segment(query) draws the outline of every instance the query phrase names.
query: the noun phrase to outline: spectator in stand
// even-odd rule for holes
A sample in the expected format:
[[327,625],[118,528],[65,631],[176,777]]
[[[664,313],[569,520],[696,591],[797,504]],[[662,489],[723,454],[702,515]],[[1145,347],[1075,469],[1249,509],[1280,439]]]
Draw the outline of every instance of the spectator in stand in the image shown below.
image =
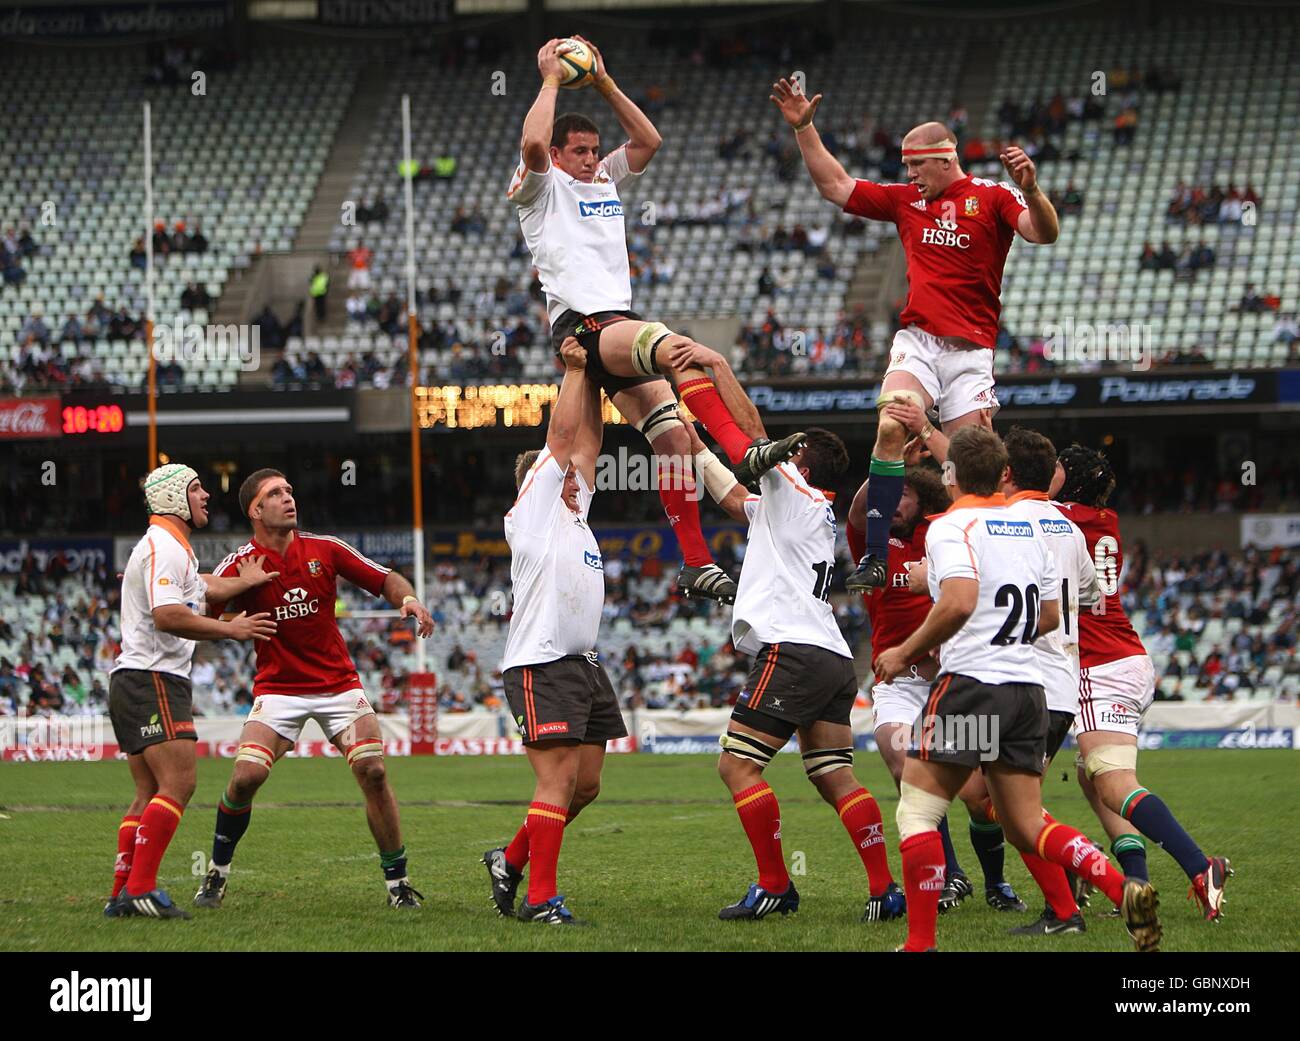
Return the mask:
[[1125,107],[1116,117],[1114,123],[1114,138],[1116,145],[1126,146],[1132,143],[1136,132],[1138,121],[1138,114],[1135,107]]
[[26,343],[33,340],[45,348],[49,347],[51,339],[50,331],[44,322],[42,312],[38,309],[24,321],[18,332],[18,339],[20,344]]
[[207,251],[209,244],[207,238],[203,235],[200,223],[196,222],[194,233],[190,237],[188,243],[188,251],[198,254],[202,254]]
[[74,314],[69,314],[60,333],[59,342],[63,343],[72,342],[79,353],[82,344],[88,337],[81,323]]
[[1156,269],[1173,271],[1176,267],[1177,261],[1177,256],[1167,241],[1163,243],[1160,251],[1156,258]]
[[147,266],[147,254],[144,242],[143,236],[137,236],[130,251],[129,258],[132,267],[141,270],[145,270]]
[[1083,192],[1070,180],[1062,197],[1061,211],[1063,215],[1077,216],[1082,213],[1084,199]]
[[25,269],[21,266],[20,255],[0,245],[0,267],[3,273],[3,280],[6,285],[20,285],[27,277]]
[[367,247],[362,239],[355,248],[348,253],[350,269],[347,285],[347,289],[357,289],[366,290],[370,288],[371,281],[369,268],[373,257],[373,251]]
[[1159,265],[1159,257],[1154,247],[1148,239],[1144,244],[1139,260],[1139,269],[1142,271],[1154,271],[1158,269]]
[[186,223],[182,220],[177,220],[174,224],[171,239],[172,252],[180,254],[190,251],[190,241],[186,231]]
[[318,322],[322,322],[326,319],[327,311],[327,297],[329,286],[329,276],[320,266],[316,266],[313,271],[309,283],[309,294],[312,299],[315,317]]
[[152,237],[153,254],[155,263],[165,259],[172,249],[172,242],[166,231],[165,221],[159,220],[155,222]]
[[182,292],[180,303],[181,308],[186,310],[209,309],[211,305],[211,298],[205,287],[191,281]]
[[757,288],[757,295],[760,297],[771,297],[775,291],[775,282],[769,266],[764,266],[758,279]]
[[1217,261],[1217,253],[1202,239],[1190,256],[1189,268],[1193,271],[1214,267]]

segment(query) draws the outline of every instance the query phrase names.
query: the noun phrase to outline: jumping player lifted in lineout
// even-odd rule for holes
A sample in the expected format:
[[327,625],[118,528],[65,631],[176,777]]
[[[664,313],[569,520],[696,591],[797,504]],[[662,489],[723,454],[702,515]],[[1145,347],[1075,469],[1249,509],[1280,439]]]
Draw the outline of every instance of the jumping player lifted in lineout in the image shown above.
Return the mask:
[[955,136],[943,123],[931,122],[914,127],[902,140],[902,157],[910,183],[883,185],[853,178],[824,146],[812,121],[822,96],[806,97],[795,84],[783,78],[773,85],[771,98],[793,130],[806,166],[820,194],[850,214],[895,224],[907,258],[909,293],[876,406],[881,411],[870,467],[865,555],[845,583],[850,592],[884,587],[888,579],[887,558],[889,530],[904,484],[903,450],[909,431],[886,410],[889,403],[911,399],[927,410],[936,407],[945,434],[976,423],[990,428],[997,406],[991,358],[998,330],[1002,272],[1015,233],[1030,243],[1051,244],[1060,234],[1057,213],[1037,183],[1035,165],[1019,147],[1008,147],[1001,157],[1014,185],[965,175],[958,161]]
[[621,189],[644,171],[662,142],[651,120],[615,85],[596,46],[584,40],[596,59],[593,84],[612,109],[629,140],[600,159],[599,128],[580,113],[556,116],[556,95],[562,75],[560,40],[552,39],[538,51],[538,67],[544,81],[523,125],[520,161],[508,191],[545,292],[554,348],[573,335],[589,354],[587,374],[610,397],[615,407],[645,436],[657,458],[659,494],[685,560],[677,585],[684,593],[734,603],[737,584],[714,563],[702,532],[693,477],[689,471],[690,439],[677,413],[677,401],[664,375],[670,375],[682,399],[739,468],[736,476],[749,485],[759,472],[790,456],[798,443],[798,434],[776,443],[752,441],[742,433],[703,370],[678,364],[675,353],[696,345],[659,322],[644,322],[631,308],[631,289]]

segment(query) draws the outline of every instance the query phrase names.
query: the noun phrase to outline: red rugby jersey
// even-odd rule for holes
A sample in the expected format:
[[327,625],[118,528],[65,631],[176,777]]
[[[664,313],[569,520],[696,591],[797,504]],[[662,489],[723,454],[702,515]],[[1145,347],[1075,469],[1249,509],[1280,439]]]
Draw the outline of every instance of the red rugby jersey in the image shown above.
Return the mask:
[[1057,508],[1081,529],[1089,551],[1093,556],[1099,586],[1104,598],[1095,610],[1081,607],[1079,614],[1080,667],[1088,668],[1131,656],[1146,654],[1146,650],[1126,614],[1120,598],[1119,578],[1123,567],[1123,556],[1117,513],[1107,508],[1099,509],[1076,503],[1053,503]]
[[[871,635],[873,658],[884,650],[902,644],[919,628],[933,605],[928,595],[911,593],[908,587],[908,573],[904,564],[925,559],[925,535],[929,525],[928,519],[917,524],[910,543],[890,536],[887,560],[888,585],[882,590],[862,594],[872,627]],[[850,523],[846,525],[847,540],[854,560],[860,559],[866,553],[866,535]],[[927,655],[921,655],[915,661],[923,660]]]
[[253,540],[225,558],[213,573],[219,577],[238,577],[237,561],[250,556],[265,556],[264,570],[281,572],[274,580],[225,604],[210,604],[209,613],[219,615],[224,611],[269,612],[278,624],[277,633],[270,641],[255,641],[257,670],[253,688],[254,695],[312,695],[342,693],[362,686],[336,619],[337,578],[341,576],[374,595],[380,595],[390,569],[378,565],[340,539],[298,531],[291,540],[283,557]]
[[913,184],[878,184],[860,179],[844,208],[850,214],[895,224],[907,258],[909,293],[900,321],[903,326],[915,325],[931,335],[959,337],[988,348],[995,346],[999,322],[1001,280],[1020,214],[1027,209],[1021,190],[1013,184],[968,176],[949,186],[941,196],[927,202]]

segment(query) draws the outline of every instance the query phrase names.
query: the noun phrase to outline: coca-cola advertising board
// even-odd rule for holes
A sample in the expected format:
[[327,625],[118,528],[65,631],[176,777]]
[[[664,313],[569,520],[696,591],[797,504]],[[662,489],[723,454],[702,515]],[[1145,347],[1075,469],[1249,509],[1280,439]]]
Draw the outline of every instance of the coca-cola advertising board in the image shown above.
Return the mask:
[[62,427],[60,419],[61,399],[55,398],[20,398],[0,399],[0,440],[49,438],[62,436]]

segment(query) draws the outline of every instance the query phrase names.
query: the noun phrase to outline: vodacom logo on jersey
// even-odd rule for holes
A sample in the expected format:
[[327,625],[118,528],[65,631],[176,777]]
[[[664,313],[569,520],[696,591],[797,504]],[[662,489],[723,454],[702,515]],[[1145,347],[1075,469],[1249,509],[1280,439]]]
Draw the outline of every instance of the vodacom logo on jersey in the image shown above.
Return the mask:
[[957,221],[935,218],[936,227],[928,227],[922,230],[922,244],[934,244],[948,246],[955,246],[962,249],[968,248],[970,243],[970,233],[958,233],[958,227]]
[[319,609],[319,598],[308,599],[308,592],[300,587],[295,587],[286,591],[283,595],[285,605],[275,607],[274,614],[277,621],[281,621],[316,614]]

